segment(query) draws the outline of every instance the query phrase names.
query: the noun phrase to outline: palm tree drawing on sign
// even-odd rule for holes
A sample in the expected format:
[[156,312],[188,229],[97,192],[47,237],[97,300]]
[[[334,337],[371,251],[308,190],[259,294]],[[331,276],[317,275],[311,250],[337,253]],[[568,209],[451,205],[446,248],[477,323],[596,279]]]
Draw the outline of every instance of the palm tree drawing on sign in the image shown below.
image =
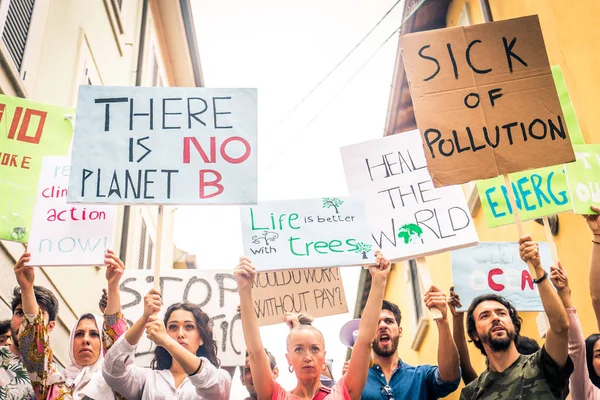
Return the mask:
[[402,238],[405,244],[412,243],[415,239],[421,238],[423,231],[417,224],[406,224],[399,228],[398,238]]
[[339,214],[338,206],[339,207],[345,202],[340,199],[336,197],[328,198],[330,197],[326,197],[322,199],[322,208],[329,208],[333,207],[335,210],[335,214]]
[[363,242],[358,242],[357,244],[358,248],[353,252],[358,253],[362,253],[363,257],[361,258],[366,259],[367,259],[367,253],[371,251],[372,245],[367,244]]
[[257,235],[252,236],[252,243],[257,244],[261,244],[259,241],[264,240],[265,245],[269,245],[269,242],[274,242],[279,236],[279,234],[275,232],[265,231],[263,231],[261,236]]

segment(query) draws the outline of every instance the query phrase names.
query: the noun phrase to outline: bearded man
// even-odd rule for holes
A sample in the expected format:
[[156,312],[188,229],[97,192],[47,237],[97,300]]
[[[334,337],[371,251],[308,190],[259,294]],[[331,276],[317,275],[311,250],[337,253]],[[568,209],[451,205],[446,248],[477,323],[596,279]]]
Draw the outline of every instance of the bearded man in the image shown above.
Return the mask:
[[483,295],[474,299],[467,312],[467,333],[476,346],[488,358],[488,368],[473,381],[462,390],[460,400],[483,400],[487,399],[502,400],[559,400],[563,398],[563,391],[567,386],[574,367],[568,355],[568,337],[569,323],[567,314],[557,293],[552,286],[544,269],[541,264],[538,244],[532,240],[530,235],[524,235],[519,239],[521,260],[530,263],[535,271],[536,278],[533,282],[537,285],[544,310],[548,318],[550,326],[546,334],[546,341],[541,349],[530,355],[519,354],[516,345],[520,335],[521,320],[514,306],[503,297],[493,294]]
[[398,352],[399,340],[402,336],[401,319],[401,313],[397,305],[385,300],[383,302],[379,320],[379,326],[376,338],[372,345],[374,365],[369,369],[367,382],[363,391],[361,399],[368,400],[436,399],[444,397],[456,390],[459,385],[461,373],[460,372],[458,352],[453,340],[447,317],[446,295],[433,285],[425,294],[425,304],[430,309],[439,309],[443,317],[436,320],[438,331],[438,350],[437,357],[439,366],[428,365],[412,366],[405,363],[400,359]]

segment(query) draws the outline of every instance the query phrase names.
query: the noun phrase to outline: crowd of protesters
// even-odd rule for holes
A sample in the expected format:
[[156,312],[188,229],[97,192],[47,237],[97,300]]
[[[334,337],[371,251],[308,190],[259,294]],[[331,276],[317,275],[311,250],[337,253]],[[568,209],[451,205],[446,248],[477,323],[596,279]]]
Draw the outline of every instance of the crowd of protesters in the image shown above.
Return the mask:
[[[324,335],[312,325],[313,319],[303,314],[287,314],[284,321],[289,327],[286,358],[287,369],[297,377],[296,387],[287,391],[277,381],[279,370],[277,360],[263,345],[257,316],[253,309],[252,284],[257,272],[251,260],[243,256],[234,271],[240,299],[239,309],[247,352],[245,365],[240,368],[240,378],[248,393],[247,399],[331,399],[433,399],[445,397],[458,389],[461,379],[465,384],[460,399],[563,399],[570,395],[573,400],[600,400],[600,333],[584,337],[571,294],[567,272],[560,262],[546,270],[541,263],[538,244],[527,234],[519,239],[520,258],[531,266],[549,326],[542,347],[533,339],[520,335],[522,321],[513,303],[492,292],[475,298],[464,313],[457,310],[463,307],[459,294],[451,287],[449,296],[433,285],[424,295],[425,306],[442,314],[435,322],[438,336],[437,365],[410,365],[401,359],[402,316],[398,306],[383,299],[391,264],[380,252],[376,252],[376,263],[370,266],[371,284],[368,298],[351,343],[351,357],[344,365],[342,377],[336,381],[331,372],[331,359],[326,358]],[[30,255],[25,252],[15,265],[14,271],[18,284],[13,293],[11,321],[0,321],[0,399],[229,399],[233,371],[221,367],[209,317],[198,305],[186,302],[169,305],[162,319],[157,316],[164,306],[159,292],[153,289],[144,296],[144,313],[129,328],[121,309],[119,285],[126,266],[112,251],[108,250],[105,255],[107,289],[100,304],[102,315],[89,313],[81,316],[72,328],[68,345],[71,364],[60,370],[54,363],[50,332],[55,328],[59,302],[51,290],[35,285],[35,269],[28,265]],[[590,289],[593,306],[600,331],[600,216],[590,215],[585,217],[592,234],[593,248],[590,269]],[[135,364],[135,348],[144,333],[156,346],[151,368],[142,368]],[[467,342],[471,342],[486,358],[487,369],[477,372],[471,363]]]

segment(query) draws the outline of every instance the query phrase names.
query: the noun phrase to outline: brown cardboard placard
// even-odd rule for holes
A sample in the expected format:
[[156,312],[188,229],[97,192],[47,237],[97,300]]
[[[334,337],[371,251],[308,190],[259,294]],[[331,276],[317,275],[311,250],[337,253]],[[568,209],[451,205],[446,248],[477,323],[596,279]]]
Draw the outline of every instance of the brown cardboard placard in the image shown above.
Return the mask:
[[348,311],[343,284],[339,268],[329,268],[297,269],[290,270],[266,271],[259,272],[255,278],[252,291],[254,303],[254,309],[259,319],[259,326],[271,325],[284,322],[284,316],[286,312],[299,313],[306,313],[313,317],[320,317],[344,313]]
[[421,132],[429,171],[436,187],[464,183],[474,180],[494,177],[499,175],[574,161],[574,155],[551,72],[538,17],[530,16],[521,18],[465,27],[455,27],[405,35],[400,38],[401,51],[413,101],[417,124]]

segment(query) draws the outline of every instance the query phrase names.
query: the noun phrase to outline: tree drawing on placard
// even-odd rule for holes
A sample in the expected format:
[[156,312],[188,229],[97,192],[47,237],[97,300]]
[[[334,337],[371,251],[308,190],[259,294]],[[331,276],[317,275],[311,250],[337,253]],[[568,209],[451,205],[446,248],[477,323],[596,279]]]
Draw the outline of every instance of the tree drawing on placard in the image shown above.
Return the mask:
[[13,230],[11,235],[14,240],[21,240],[26,236],[27,230],[25,227],[15,227]]
[[333,207],[335,210],[335,214],[339,214],[338,206],[339,208],[344,202],[344,201],[336,197],[326,197],[322,199],[322,208],[329,208]]
[[261,240],[265,240],[264,241],[265,246],[268,245],[276,240],[279,236],[279,234],[275,232],[265,231],[263,231],[261,236],[257,235],[252,236],[252,243],[256,244],[260,244]]
[[366,259],[367,259],[367,253],[371,251],[372,245],[367,244],[363,242],[358,242],[357,244],[358,248],[353,252],[358,253],[362,253],[363,257],[361,258]]
[[402,238],[405,244],[411,243],[415,240],[422,237],[423,229],[416,224],[406,224],[399,228],[398,238]]

